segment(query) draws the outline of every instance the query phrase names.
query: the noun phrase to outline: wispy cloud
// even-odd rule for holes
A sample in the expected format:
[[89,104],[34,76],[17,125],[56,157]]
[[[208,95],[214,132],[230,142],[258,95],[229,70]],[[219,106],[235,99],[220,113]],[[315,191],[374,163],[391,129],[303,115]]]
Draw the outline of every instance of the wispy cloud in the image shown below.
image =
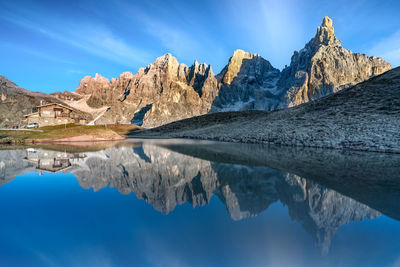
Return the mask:
[[148,33],[159,40],[166,49],[171,52],[177,56],[183,56],[194,55],[198,51],[202,49],[199,42],[193,39],[187,34],[183,31],[175,27],[167,25],[159,21],[146,17],[146,18],[143,22],[145,26]]
[[[204,22],[199,14],[188,8],[186,4],[159,2],[147,2],[143,5],[130,2],[119,1],[116,7],[123,16],[134,25],[140,25],[140,31],[143,32],[150,42],[156,42],[159,55],[162,53],[170,52],[177,57],[179,61],[183,60],[186,63],[190,64],[195,60],[207,59],[207,56],[220,52],[223,48],[220,42],[213,37],[215,33],[209,26],[209,22]],[[135,16],[131,16],[134,12]]]
[[122,38],[114,34],[110,29],[103,25],[80,22],[76,22],[59,20],[44,24],[40,23],[40,20],[35,20],[33,16],[26,16],[26,17],[16,14],[7,14],[3,19],[30,30],[34,31],[54,40],[73,46],[95,55],[129,67],[137,67],[138,64],[146,64],[151,57],[146,51],[137,48],[127,42]]
[[59,56],[55,56],[49,53],[21,45],[13,43],[10,43],[6,41],[0,41],[0,47],[6,48],[8,49],[17,50],[23,53],[29,54],[36,57],[41,58],[46,60],[65,64],[72,65],[76,64],[75,62],[64,58]]
[[393,34],[392,35],[382,39],[378,42],[374,44],[368,53],[372,55],[378,56],[390,62],[393,66],[394,67],[400,66],[400,30],[399,30]]

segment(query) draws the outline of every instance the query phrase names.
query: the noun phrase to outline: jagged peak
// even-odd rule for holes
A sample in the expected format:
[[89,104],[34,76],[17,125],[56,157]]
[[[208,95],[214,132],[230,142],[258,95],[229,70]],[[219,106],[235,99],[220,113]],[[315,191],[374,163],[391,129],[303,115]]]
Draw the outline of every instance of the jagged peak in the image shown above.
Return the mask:
[[321,27],[325,27],[331,29],[332,31],[333,32],[334,32],[333,23],[332,19],[330,17],[326,16],[325,16],[321,25]]
[[132,78],[134,76],[131,72],[124,72],[120,74],[119,78],[125,78],[123,79]]
[[318,27],[317,32],[315,36],[312,40],[313,45],[341,45],[339,40],[336,37],[334,31],[333,23],[332,19],[327,16],[325,16],[321,24],[322,25]]
[[158,57],[153,64],[149,65],[148,68],[154,66],[157,68],[159,68],[163,69],[165,65],[166,66],[175,66],[178,68],[180,64],[179,63],[177,59],[170,53],[167,53],[162,56]]
[[192,69],[197,72],[199,71],[202,72],[206,71],[209,67],[209,65],[205,63],[199,63],[196,59],[190,68],[191,69]]
[[171,60],[175,60],[177,61],[177,60],[171,53],[167,53],[159,57],[155,60],[155,63],[158,62],[162,63],[167,62]]
[[[224,68],[221,72],[221,73],[217,75],[219,80],[221,79],[222,82],[229,85],[237,75],[241,69],[243,64],[244,59],[245,60],[251,60],[256,59],[256,61],[254,62],[265,61],[270,65],[268,61],[264,59],[258,54],[247,52],[241,49],[236,49],[233,53],[232,57],[229,59],[229,63]],[[273,68],[272,65],[271,68]]]
[[261,56],[258,54],[248,52],[241,49],[236,49],[233,53],[232,57],[231,58],[231,59],[235,59],[238,58],[240,59],[249,58],[247,59],[257,57]]
[[103,76],[98,73],[96,73],[93,79],[98,82],[107,83],[105,82],[109,83],[109,80]]

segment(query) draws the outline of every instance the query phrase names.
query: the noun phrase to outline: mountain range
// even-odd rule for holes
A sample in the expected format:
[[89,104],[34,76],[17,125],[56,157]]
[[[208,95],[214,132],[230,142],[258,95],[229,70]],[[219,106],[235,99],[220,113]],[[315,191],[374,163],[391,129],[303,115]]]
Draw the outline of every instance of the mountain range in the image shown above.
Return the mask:
[[[156,59],[154,63],[139,69],[137,73],[124,72],[117,78],[107,79],[98,74],[93,77],[87,76],[82,79],[74,92],[59,92],[48,95],[40,93],[34,93],[12,86],[15,92],[30,100],[23,104],[24,108],[14,113],[1,113],[0,125],[18,123],[22,118],[23,113],[38,104],[39,99],[45,98],[49,101],[62,103],[82,112],[92,124],[129,123],[140,125],[149,128],[166,124],[178,120],[215,112],[251,110],[273,110],[296,106],[326,96],[390,70],[393,67],[382,59],[352,52],[342,47],[340,42],[335,35],[332,20],[326,16],[313,38],[299,51],[294,52],[290,64],[281,71],[273,67],[270,62],[259,55],[239,50],[235,51],[227,64],[219,74],[215,75],[210,65],[204,63],[200,64],[196,61],[190,67],[183,64],[170,54],[166,54]],[[10,92],[10,81],[0,76],[0,90],[1,96],[0,109],[4,108],[11,99],[16,99]]]

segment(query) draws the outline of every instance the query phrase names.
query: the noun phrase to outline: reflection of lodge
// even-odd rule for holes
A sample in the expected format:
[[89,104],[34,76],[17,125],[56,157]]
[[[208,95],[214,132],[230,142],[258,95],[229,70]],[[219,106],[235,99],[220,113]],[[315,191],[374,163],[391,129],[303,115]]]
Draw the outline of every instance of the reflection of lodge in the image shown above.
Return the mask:
[[67,169],[71,166],[71,160],[76,159],[81,159],[85,157],[85,154],[81,153],[70,153],[54,151],[29,149],[28,148],[27,153],[26,160],[37,164],[37,169],[52,172],[56,172]]

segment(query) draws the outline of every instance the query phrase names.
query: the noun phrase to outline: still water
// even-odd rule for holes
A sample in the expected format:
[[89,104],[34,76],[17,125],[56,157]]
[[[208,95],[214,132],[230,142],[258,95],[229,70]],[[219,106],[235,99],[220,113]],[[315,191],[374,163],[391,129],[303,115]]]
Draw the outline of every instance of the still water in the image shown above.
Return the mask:
[[400,266],[400,155],[392,155],[254,145],[181,140],[131,140],[120,143],[108,143],[91,146],[59,146],[0,150],[0,266]]

